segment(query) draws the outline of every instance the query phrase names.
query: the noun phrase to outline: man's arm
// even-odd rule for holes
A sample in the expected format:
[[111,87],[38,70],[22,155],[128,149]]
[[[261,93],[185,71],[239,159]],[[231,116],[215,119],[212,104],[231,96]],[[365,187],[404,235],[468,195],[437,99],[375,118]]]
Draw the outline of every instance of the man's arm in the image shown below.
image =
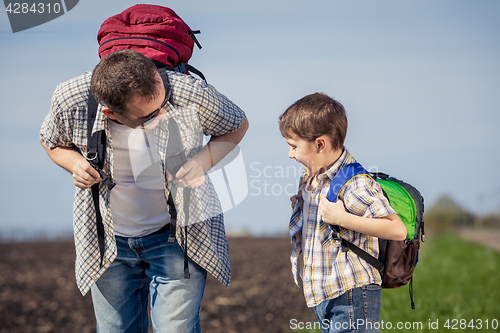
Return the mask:
[[44,142],[40,140],[42,145],[53,162],[65,169],[73,175],[73,181],[76,186],[83,189],[90,188],[93,184],[101,182],[102,180],[99,174],[80,153],[76,148],[59,147],[59,146],[52,149],[48,148]]
[[210,140],[206,146],[184,164],[175,176],[174,184],[179,187],[189,187],[194,188],[201,185],[205,179],[205,174],[216,164],[237,146],[244,136],[249,126],[249,121],[245,118],[244,122],[236,131],[219,136],[212,136]]

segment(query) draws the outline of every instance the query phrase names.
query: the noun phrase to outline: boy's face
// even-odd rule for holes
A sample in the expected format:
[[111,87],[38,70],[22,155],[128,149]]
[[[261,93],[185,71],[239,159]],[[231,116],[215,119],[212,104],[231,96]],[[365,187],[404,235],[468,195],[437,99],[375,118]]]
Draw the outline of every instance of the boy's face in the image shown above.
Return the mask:
[[316,173],[322,166],[319,162],[320,155],[317,148],[316,142],[309,142],[299,138],[286,138],[286,141],[290,147],[288,156],[294,159],[305,166],[309,171],[312,174]]

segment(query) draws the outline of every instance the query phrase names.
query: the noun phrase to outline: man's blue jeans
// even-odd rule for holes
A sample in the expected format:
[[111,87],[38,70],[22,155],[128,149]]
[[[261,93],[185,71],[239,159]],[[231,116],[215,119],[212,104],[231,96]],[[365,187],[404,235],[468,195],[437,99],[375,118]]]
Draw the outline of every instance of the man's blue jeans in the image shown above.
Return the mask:
[[190,279],[184,279],[184,252],[177,242],[168,243],[168,227],[165,231],[139,238],[116,237],[118,252],[117,258],[101,277],[93,286],[91,290],[97,324],[97,331],[104,333],[131,333],[148,332],[148,297],[151,305],[151,313],[152,325],[155,332],[176,332],[183,333],[200,332],[200,309],[205,286],[207,271],[189,259],[189,265]]
[[315,307],[314,309],[323,333],[358,332],[378,332],[380,316],[381,296],[382,293],[380,285],[368,285],[350,290],[337,298],[324,301]]

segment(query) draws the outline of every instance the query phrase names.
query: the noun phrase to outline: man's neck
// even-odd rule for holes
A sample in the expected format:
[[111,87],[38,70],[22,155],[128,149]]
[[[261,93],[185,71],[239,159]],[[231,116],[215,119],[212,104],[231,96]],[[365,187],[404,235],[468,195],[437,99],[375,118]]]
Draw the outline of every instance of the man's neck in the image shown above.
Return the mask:
[[115,119],[107,118],[110,120],[115,123],[120,125],[124,125],[124,124]]

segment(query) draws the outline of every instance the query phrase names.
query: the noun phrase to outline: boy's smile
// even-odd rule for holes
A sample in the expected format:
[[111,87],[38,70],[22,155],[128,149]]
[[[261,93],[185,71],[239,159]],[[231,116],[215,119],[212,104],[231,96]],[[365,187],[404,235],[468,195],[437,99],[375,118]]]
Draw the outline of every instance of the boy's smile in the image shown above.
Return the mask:
[[327,136],[322,135],[313,141],[307,141],[298,137],[292,138],[285,138],[290,148],[288,156],[294,159],[305,166],[311,175],[316,175],[325,171],[324,168],[330,167],[341,155],[344,149],[337,150],[333,149],[331,144]]
[[298,138],[294,139],[290,138],[286,138],[286,141],[290,147],[288,156],[294,159],[305,166],[309,171],[309,172],[313,174],[322,167],[318,163],[318,150],[316,146],[316,142],[311,142]]

